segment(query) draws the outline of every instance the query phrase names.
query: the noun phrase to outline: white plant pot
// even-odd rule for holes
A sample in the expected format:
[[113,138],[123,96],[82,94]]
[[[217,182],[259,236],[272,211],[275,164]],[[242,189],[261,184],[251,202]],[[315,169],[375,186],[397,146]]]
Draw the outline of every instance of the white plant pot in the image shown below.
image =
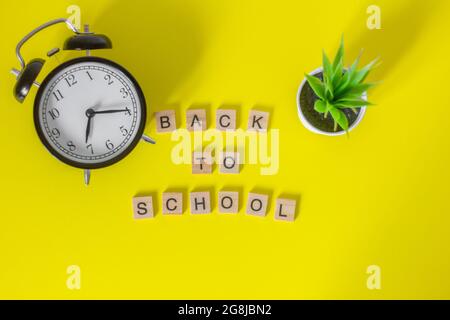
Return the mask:
[[[323,135],[332,136],[337,136],[345,134],[345,131],[329,132],[321,130],[313,126],[306,118],[301,108],[300,95],[303,88],[306,82],[306,78],[304,78],[299,87],[297,94],[297,98],[298,114],[303,125],[309,130],[315,133]],[[356,120],[349,126],[348,131],[353,130],[361,121],[365,114],[366,107],[361,107],[360,111]],[[323,71],[322,66],[309,73],[312,76]],[[360,96],[367,101],[367,92],[365,92]]]

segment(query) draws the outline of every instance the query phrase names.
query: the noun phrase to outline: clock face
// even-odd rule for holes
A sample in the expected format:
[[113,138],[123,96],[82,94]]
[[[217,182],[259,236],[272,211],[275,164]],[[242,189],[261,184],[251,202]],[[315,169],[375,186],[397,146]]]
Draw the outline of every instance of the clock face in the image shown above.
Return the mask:
[[110,165],[122,159],[133,149],[141,137],[145,126],[146,110],[145,99],[139,86],[132,76],[122,67],[108,60],[94,57],[83,57],[66,62],[51,72],[44,81],[39,89],[36,99],[34,110],[35,126],[41,140],[50,152],[63,162],[76,167],[85,168],[98,168]]

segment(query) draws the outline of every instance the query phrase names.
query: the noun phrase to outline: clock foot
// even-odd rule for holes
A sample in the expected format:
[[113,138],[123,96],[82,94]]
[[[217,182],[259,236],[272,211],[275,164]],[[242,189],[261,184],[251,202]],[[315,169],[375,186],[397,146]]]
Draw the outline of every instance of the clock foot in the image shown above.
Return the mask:
[[84,169],[84,181],[86,186],[88,186],[90,182],[90,169]]
[[156,144],[156,141],[144,134],[142,136],[142,140],[143,140],[148,143],[155,144]]

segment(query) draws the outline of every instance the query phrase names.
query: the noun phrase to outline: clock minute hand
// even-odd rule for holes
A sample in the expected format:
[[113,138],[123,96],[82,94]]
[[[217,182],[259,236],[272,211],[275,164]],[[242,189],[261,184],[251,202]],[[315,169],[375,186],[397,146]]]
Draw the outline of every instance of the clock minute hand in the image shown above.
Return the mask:
[[87,144],[91,128],[91,120],[95,114],[93,108],[92,110],[91,108],[86,111],[86,115],[88,119],[87,124],[86,131],[86,135],[85,140]]
[[109,110],[95,111],[92,113],[97,114],[106,114],[113,113],[128,112],[128,113],[130,112],[129,108],[124,108],[126,109],[115,109]]
[[89,136],[90,132],[90,128],[91,126],[90,124],[92,117],[88,117],[87,125],[86,130],[86,136],[85,141],[87,144]]

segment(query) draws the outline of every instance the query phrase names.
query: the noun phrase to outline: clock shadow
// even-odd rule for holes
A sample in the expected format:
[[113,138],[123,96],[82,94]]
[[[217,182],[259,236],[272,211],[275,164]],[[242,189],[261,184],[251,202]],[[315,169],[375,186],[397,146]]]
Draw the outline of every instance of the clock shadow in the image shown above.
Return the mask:
[[[108,7],[96,21],[90,21],[94,32],[103,33],[112,39],[113,50],[103,50],[99,55],[112,60],[122,65],[134,76],[144,92],[147,104],[147,129],[149,126],[154,112],[170,108],[176,111],[177,115],[181,112],[179,104],[173,103],[173,94],[193,71],[202,57],[205,46],[205,17],[199,16],[206,11],[201,8],[196,8],[201,4],[171,0],[147,2],[143,1],[138,4],[134,1],[117,1],[110,2]],[[208,27],[208,37],[210,32]]]

